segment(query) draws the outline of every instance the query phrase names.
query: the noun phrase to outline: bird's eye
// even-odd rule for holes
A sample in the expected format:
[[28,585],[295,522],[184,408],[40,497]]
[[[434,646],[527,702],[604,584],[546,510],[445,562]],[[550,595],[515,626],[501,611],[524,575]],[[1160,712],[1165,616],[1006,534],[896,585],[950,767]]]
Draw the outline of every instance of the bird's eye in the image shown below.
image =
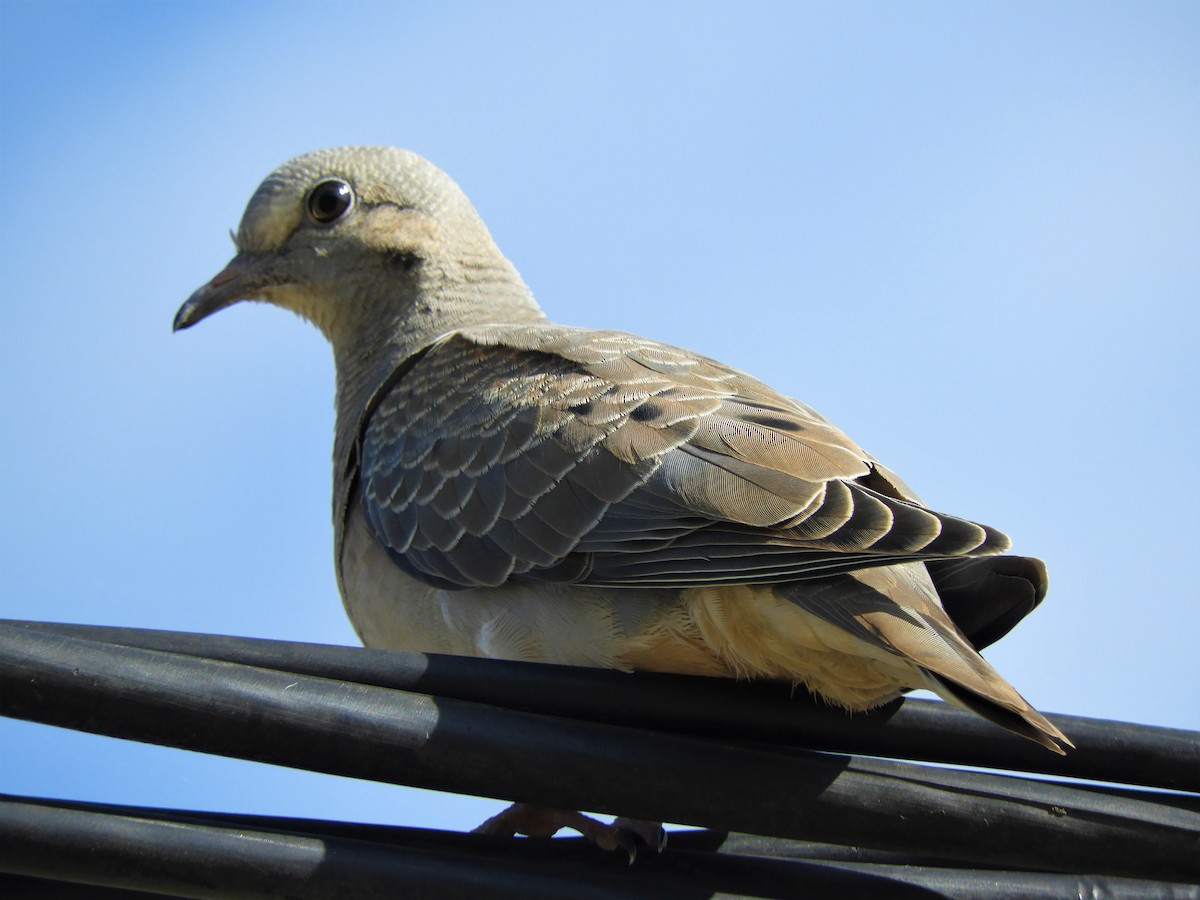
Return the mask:
[[318,183],[309,194],[307,204],[308,215],[318,224],[330,224],[344,215],[353,205],[354,195],[350,185],[343,181],[331,179]]

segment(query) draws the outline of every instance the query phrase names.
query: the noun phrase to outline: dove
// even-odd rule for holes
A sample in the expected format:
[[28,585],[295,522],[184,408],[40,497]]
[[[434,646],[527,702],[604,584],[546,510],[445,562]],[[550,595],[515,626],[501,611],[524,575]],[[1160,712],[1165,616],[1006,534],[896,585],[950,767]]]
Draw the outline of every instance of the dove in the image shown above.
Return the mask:
[[[548,319],[461,189],[441,170],[415,153],[393,148],[347,147],[301,155],[271,173],[251,198],[236,233],[234,259],[178,309],[173,328],[181,330],[240,300],[267,302],[300,314],[330,340],[336,368],[333,513],[336,572],[345,609],[364,645],[381,648],[746,679],[786,679],[847,710],[867,710],[921,687],[1060,754],[1071,742],[988,664],[942,605],[937,583],[994,638],[1026,610],[970,610],[972,596],[1005,595],[988,560],[1010,547],[1008,537],[992,528],[927,508],[904,482],[818,412],[740,371],[694,352],[627,333],[564,326]],[[1023,583],[1045,593],[1041,561],[1025,560]]]

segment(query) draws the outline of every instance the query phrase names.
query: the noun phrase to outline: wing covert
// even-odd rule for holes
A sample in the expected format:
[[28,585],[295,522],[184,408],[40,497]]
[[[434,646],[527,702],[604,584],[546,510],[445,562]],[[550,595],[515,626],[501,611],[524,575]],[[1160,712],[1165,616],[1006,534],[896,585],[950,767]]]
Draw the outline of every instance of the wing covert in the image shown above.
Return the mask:
[[368,524],[396,562],[416,577],[446,589],[496,585],[515,578],[561,579],[612,586],[777,582],[908,560],[997,552],[1008,546],[1004,536],[977,524],[931,512],[904,496],[907,489],[823,417],[741,373],[694,354],[621,333],[538,325],[477,327],[450,334],[428,349],[382,396],[361,432],[359,486]]

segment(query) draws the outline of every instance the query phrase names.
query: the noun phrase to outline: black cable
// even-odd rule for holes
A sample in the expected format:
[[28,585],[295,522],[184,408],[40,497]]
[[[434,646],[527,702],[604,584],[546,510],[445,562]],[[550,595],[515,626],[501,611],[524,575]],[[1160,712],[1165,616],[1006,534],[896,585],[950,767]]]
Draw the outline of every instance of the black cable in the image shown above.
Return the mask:
[[145,741],[381,781],[700,825],[722,829],[871,847],[969,862],[980,866],[1185,881],[1200,879],[1200,812],[1156,801],[1152,791],[1131,798],[1076,786],[798,750],[739,746],[654,731],[530,714],[469,702],[131,647],[87,641],[11,626],[0,629],[0,711],[21,718]]
[[941,702],[910,699],[853,717],[780,683],[741,683],[720,679],[615,671],[257,639],[121,628],[0,620],[0,624],[61,635],[398,689],[569,718],[651,728],[718,739],[751,740],[862,755],[909,759],[1200,792],[1200,734],[1190,731],[1064,715],[1050,716],[1076,743],[1076,750],[1062,757],[1004,731],[974,715]]
[[304,820],[173,812],[150,809],[0,797],[0,869],[13,870],[12,859],[20,859],[20,876],[0,880],[4,896],[69,898],[95,895],[65,891],[67,883],[117,886],[186,897],[440,897],[539,897],[776,898],[783,900],[829,896],[867,900],[940,897],[958,900],[1015,900],[1063,896],[1101,896],[1115,900],[1200,897],[1200,888],[1153,880],[992,870],[971,870],[806,856],[807,847],[794,842],[702,832],[680,834],[665,854],[628,866],[620,856],[600,853],[580,840],[506,840],[446,832]]

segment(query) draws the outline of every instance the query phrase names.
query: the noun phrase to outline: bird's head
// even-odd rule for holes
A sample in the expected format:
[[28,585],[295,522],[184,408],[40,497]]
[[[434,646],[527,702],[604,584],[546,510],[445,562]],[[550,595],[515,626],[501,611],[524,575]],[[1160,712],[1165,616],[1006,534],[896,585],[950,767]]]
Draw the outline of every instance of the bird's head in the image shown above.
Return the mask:
[[457,185],[444,172],[414,153],[393,148],[351,147],[314,152],[295,158],[271,173],[252,196],[234,239],[238,252],[229,264],[182,305],[174,320],[174,330],[186,329],[212,314],[241,300],[265,301],[294,311],[316,324],[335,345],[361,339],[361,328],[401,333],[408,330],[440,332],[479,320],[479,307],[498,306],[500,321],[506,318],[504,306],[537,309],[517,273],[497,249],[480,217]]

